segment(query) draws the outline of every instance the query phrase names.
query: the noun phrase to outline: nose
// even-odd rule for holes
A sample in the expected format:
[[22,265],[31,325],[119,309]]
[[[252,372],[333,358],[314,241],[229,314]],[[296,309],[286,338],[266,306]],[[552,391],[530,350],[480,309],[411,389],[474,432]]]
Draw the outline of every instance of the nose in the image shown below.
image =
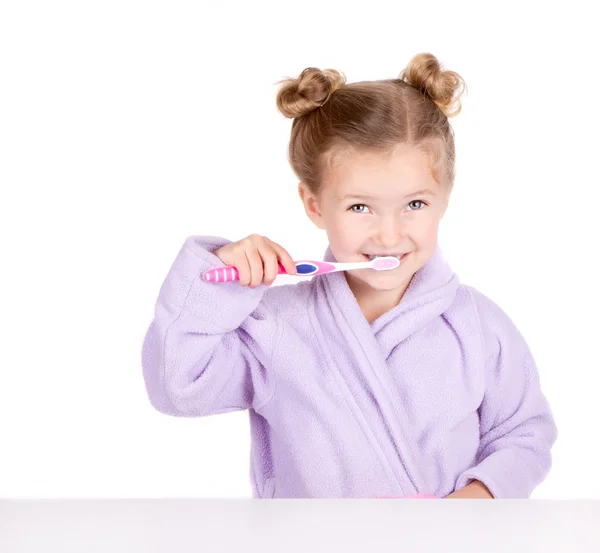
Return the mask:
[[392,248],[402,241],[403,232],[402,223],[397,217],[388,217],[381,220],[380,224],[377,229],[375,240],[377,244],[385,248]]

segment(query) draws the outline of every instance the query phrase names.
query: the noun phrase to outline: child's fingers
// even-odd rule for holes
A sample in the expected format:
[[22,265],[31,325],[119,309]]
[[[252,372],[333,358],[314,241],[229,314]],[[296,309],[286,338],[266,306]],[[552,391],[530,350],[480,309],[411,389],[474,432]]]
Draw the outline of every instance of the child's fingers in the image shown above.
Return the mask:
[[263,277],[263,262],[257,248],[251,248],[246,250],[246,255],[250,268],[251,277],[250,278],[250,287],[252,288],[256,287],[262,283]]
[[239,276],[239,284],[243,286],[248,286],[251,280],[251,272],[250,267],[247,256],[243,251],[241,254],[237,256],[235,260],[232,264],[237,269]]
[[297,270],[294,261],[290,255],[283,247],[276,243],[268,239],[265,239],[268,243],[273,249],[277,255],[279,261],[283,266],[286,270],[287,273],[293,275],[297,273]]
[[277,254],[273,248],[265,244],[262,248],[258,248],[263,261],[263,270],[264,274],[263,279],[263,284],[270,286],[278,275],[278,259]]

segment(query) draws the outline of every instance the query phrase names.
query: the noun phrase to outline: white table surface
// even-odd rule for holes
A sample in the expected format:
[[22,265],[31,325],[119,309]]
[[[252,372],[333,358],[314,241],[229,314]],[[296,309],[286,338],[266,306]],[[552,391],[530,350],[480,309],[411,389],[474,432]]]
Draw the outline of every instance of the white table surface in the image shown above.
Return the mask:
[[328,500],[172,499],[68,500],[0,500],[0,552],[5,553],[197,553],[278,553],[355,552],[388,551],[413,553],[432,552],[490,553],[499,552],[600,553],[600,500]]

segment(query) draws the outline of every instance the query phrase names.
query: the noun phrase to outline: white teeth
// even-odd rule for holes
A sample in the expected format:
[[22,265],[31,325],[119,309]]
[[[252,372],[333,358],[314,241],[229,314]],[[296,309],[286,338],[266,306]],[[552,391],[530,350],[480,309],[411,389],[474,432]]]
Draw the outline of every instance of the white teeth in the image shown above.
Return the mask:
[[371,259],[369,260],[373,260],[379,257],[395,257],[399,259],[400,258],[402,254],[395,255],[391,254],[388,254],[390,255],[381,256],[373,255],[369,255],[367,256]]

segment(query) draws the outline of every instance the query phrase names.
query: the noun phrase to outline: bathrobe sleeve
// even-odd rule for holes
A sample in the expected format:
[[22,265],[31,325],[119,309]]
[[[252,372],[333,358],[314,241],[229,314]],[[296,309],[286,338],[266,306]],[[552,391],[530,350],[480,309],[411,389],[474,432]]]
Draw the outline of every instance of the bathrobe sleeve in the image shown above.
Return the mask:
[[242,287],[237,282],[216,284],[203,281],[201,277],[204,270],[224,265],[212,252],[230,242],[221,238],[193,236],[187,238],[161,287],[155,307],[154,317],[145,335],[142,348],[142,365],[145,384],[150,402],[160,412],[175,416],[203,416],[250,408],[258,409],[270,399],[274,391],[274,384],[270,374],[265,369],[274,351],[278,332],[276,319],[265,315],[261,308],[261,300],[268,287],[262,285],[256,288]]
[[546,477],[551,467],[551,448],[557,439],[557,430],[550,407],[540,388],[540,381],[535,361],[523,337],[511,320],[494,302],[475,290],[471,289],[478,309],[486,362],[486,386],[483,400],[479,409],[481,439],[476,465],[460,475],[455,488],[460,489],[473,480],[478,480],[485,484],[495,498],[528,498],[531,493]]

